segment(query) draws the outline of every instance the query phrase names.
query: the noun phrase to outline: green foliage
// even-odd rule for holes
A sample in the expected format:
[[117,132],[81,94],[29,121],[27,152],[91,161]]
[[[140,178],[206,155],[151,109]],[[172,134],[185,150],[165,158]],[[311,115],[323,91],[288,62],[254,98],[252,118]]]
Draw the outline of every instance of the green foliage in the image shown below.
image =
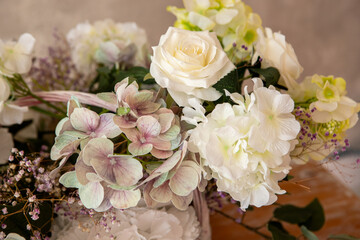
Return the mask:
[[284,205],[282,206],[277,208],[274,212],[274,217],[280,220],[293,224],[301,224],[305,222],[309,219],[312,214],[312,212],[304,208],[297,207],[292,205]]
[[124,69],[118,69],[114,66],[113,68],[103,67],[99,67],[97,70],[97,75],[90,87],[90,92],[94,93],[109,92],[113,91],[116,84],[126,78],[129,77],[130,82],[135,81],[140,85],[145,84],[154,84],[155,82],[153,78],[149,74],[149,70],[143,67],[133,67],[128,69],[122,70]]
[[230,93],[239,92],[240,88],[239,90],[238,77],[238,71],[239,70],[235,69],[229,73],[221,79],[215,84],[213,86],[215,89],[223,94],[225,94],[225,90],[229,91]]
[[272,67],[269,67],[264,69],[258,68],[249,68],[250,73],[253,74],[254,77],[258,77],[262,76],[262,79],[264,80],[264,84],[267,88],[268,87],[271,85],[278,87],[279,87],[278,82],[280,77],[280,73],[279,72],[276,68]]
[[304,225],[308,229],[312,231],[317,231],[323,226],[325,222],[325,218],[323,209],[318,199],[314,199],[312,202],[305,207],[302,208],[291,205],[284,205],[275,209],[274,213],[274,217],[280,220],[293,224],[298,224],[299,226]]
[[272,239],[275,240],[296,240],[296,237],[291,235],[285,230],[280,222],[274,221],[270,221],[267,226],[268,230],[272,233]]
[[31,225],[33,230],[39,230],[42,234],[46,235],[50,230],[53,214],[53,207],[49,202],[44,202],[39,205],[40,210],[39,219],[35,221],[30,218],[32,217],[28,214],[30,210],[28,206],[24,208],[25,204],[24,203],[20,203],[15,206],[7,205],[2,205],[0,208],[7,207],[9,213],[19,212],[18,213],[7,216],[4,222],[7,226],[3,231],[7,234],[12,233],[17,233],[22,236],[26,239],[30,239],[32,231],[27,230],[27,223]]
[[328,238],[328,240],[360,240],[360,238],[355,237],[348,235],[344,234],[340,234],[338,235],[330,235]]
[[306,228],[306,226],[301,226],[301,228],[300,228],[304,236],[309,240],[319,240],[317,236]]
[[325,223],[325,214],[323,209],[318,199],[316,197],[312,202],[305,207],[305,209],[310,211],[313,213],[312,214],[308,220],[304,223],[303,223],[309,230],[314,231],[320,230]]
[[289,181],[295,177],[293,176],[288,174],[282,181]]

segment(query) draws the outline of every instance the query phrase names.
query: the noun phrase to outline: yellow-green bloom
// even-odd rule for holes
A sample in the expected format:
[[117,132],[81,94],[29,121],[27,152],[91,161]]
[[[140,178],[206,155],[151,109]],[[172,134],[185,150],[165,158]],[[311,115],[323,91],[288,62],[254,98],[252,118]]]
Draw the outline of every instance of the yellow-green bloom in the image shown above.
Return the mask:
[[261,27],[261,19],[259,15],[252,12],[252,9],[240,0],[183,0],[185,8],[168,7],[168,10],[174,14],[177,18],[174,26],[178,28],[195,31],[208,30],[216,33],[230,59],[236,63],[248,58],[253,48],[253,44],[257,39],[258,35],[256,29]]

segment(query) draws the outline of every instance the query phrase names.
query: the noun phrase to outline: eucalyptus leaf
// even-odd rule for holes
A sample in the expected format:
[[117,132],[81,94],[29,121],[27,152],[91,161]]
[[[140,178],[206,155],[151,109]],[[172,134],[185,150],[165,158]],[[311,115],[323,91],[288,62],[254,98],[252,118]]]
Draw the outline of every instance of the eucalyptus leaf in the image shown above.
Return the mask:
[[318,199],[316,197],[312,202],[305,207],[305,209],[312,212],[312,214],[310,218],[305,222],[303,223],[307,228],[308,229],[312,231],[316,231],[322,228],[322,227],[325,223],[325,216],[324,211]]
[[319,230],[323,226],[325,222],[325,218],[323,209],[319,201],[315,198],[312,202],[305,207],[302,208],[291,205],[284,205],[279,207],[275,209],[274,213],[274,217],[280,220],[290,223],[295,224],[302,225],[306,226],[308,230],[315,231]]
[[344,234],[340,234],[338,235],[330,235],[328,238],[328,240],[360,240],[360,238],[355,237],[348,235]]
[[268,230],[270,231],[272,235],[272,239],[275,240],[296,240],[296,237],[291,235],[285,230],[280,222],[274,221],[270,221],[267,226]]
[[302,226],[300,227],[301,231],[305,237],[309,240],[319,240],[319,238],[312,232],[307,229],[306,226]]
[[284,205],[275,209],[274,213],[274,217],[278,219],[289,223],[296,224],[300,224],[305,222],[309,219],[312,214],[313,213],[309,210],[291,205]]

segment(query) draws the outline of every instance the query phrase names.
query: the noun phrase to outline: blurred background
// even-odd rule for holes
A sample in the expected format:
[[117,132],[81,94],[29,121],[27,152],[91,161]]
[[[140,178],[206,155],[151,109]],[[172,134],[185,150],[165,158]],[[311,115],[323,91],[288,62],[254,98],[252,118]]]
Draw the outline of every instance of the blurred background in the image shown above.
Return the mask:
[[[284,34],[294,48],[300,62],[304,68],[301,79],[309,75],[318,74],[339,76],[344,77],[348,84],[347,88],[349,96],[356,101],[360,102],[360,4],[360,0],[304,0],[300,1],[278,0],[243,0],[248,4],[262,17],[264,27],[269,27]],[[160,36],[173,24],[175,17],[166,11],[167,5],[182,6],[182,0],[106,0],[102,1],[94,0],[64,0],[60,1],[54,0],[0,0],[0,39],[6,39],[17,38],[22,32],[28,32],[34,35],[37,40],[36,55],[44,55],[47,51],[47,46],[51,45],[54,40],[52,36],[55,28],[65,34],[78,23],[86,21],[95,21],[110,18],[118,22],[134,21],[147,31],[151,45],[157,45]],[[360,164],[354,167],[354,163],[360,156],[360,123],[348,133],[352,149],[341,158],[340,171],[336,170],[340,166],[329,164],[325,164],[333,173],[360,195]]]

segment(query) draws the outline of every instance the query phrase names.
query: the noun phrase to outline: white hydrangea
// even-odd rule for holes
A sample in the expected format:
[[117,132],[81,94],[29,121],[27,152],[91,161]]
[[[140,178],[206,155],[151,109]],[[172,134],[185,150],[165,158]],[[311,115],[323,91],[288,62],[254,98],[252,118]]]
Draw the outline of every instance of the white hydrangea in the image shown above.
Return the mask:
[[55,225],[53,228],[53,235],[52,239],[63,240],[88,240],[96,239],[96,235],[103,239],[113,239],[130,240],[134,239],[145,240],[155,239],[160,240],[194,240],[198,238],[200,234],[200,224],[196,217],[194,208],[190,207],[185,211],[180,211],[173,207],[167,210],[165,208],[161,209],[135,208],[124,210],[125,211],[116,210],[115,215],[116,219],[116,223],[113,225],[109,219],[107,223],[111,228],[110,232],[105,232],[104,228],[98,225],[94,226],[92,218],[79,219],[81,226],[78,221],[72,221],[62,216],[55,219]]
[[290,161],[289,152],[294,146],[293,141],[300,130],[300,125],[291,113],[295,104],[288,94],[282,94],[273,88],[264,88],[260,79],[254,79],[254,91],[251,95],[247,94],[245,99],[239,94],[230,94],[232,100],[238,104],[233,105],[226,103],[217,105],[212,113],[207,116],[207,122],[200,123],[191,134],[189,142],[189,147],[191,151],[200,153],[204,166],[211,169],[212,175],[217,181],[218,190],[229,193],[234,199],[241,202],[241,208],[245,209],[250,205],[260,206],[272,204],[277,198],[275,194],[281,194],[285,193],[278,185],[278,181],[284,178],[290,169]]
[[148,46],[147,37],[145,31],[137,26],[136,23],[116,23],[109,19],[98,21],[93,24],[87,22],[79,24],[74,28],[70,30],[67,36],[67,40],[71,48],[72,54],[72,58],[79,72],[86,74],[92,73],[95,69],[97,63],[101,63],[105,65],[110,66],[117,62],[122,62],[130,65],[141,66],[146,66],[148,63]]

